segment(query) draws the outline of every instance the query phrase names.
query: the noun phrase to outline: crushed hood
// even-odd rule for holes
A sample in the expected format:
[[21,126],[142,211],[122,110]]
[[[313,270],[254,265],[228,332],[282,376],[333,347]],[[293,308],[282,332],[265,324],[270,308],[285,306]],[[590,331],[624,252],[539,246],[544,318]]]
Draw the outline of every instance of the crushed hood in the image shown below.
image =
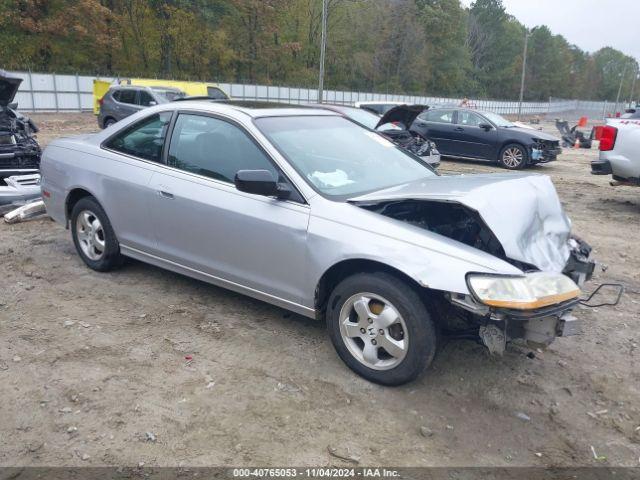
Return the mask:
[[13,100],[17,92],[19,87],[22,82],[22,79],[7,72],[3,70],[0,70],[0,106],[5,107],[10,104]]
[[486,225],[493,233],[502,246],[507,257],[536,267],[543,271],[562,272],[570,256],[569,242],[571,225],[563,210],[553,184],[548,176],[504,173],[498,174],[436,176],[382,190],[350,199],[351,202],[363,205],[402,200],[422,200],[459,203],[478,213]]
[[388,123],[398,122],[403,124],[406,129],[408,129],[418,115],[430,107],[426,105],[412,104],[414,105],[400,105],[392,108],[383,115],[375,128],[377,128]]

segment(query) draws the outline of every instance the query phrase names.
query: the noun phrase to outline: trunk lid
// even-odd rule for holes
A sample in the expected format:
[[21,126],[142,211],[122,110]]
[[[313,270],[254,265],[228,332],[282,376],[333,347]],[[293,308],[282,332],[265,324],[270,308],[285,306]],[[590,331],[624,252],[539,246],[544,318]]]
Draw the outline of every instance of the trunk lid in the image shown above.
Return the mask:
[[564,212],[554,187],[548,176],[504,173],[500,174],[462,175],[429,177],[422,180],[389,188],[350,199],[352,203],[364,205],[403,200],[423,200],[459,203],[476,212],[501,244],[507,257],[536,267],[543,271],[562,272],[570,256],[569,243],[571,224]]

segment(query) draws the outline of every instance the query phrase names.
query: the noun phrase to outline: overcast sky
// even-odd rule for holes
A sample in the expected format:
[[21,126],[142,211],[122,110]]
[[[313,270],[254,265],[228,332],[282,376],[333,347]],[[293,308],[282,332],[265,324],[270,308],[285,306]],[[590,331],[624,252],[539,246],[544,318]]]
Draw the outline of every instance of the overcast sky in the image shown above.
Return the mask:
[[[593,52],[605,46],[610,46],[619,50],[640,60],[640,0],[502,0],[508,13],[514,16],[522,23],[528,27],[544,24],[554,33],[563,35],[569,42],[577,45],[584,50]],[[465,6],[469,6],[473,0],[461,0]]]

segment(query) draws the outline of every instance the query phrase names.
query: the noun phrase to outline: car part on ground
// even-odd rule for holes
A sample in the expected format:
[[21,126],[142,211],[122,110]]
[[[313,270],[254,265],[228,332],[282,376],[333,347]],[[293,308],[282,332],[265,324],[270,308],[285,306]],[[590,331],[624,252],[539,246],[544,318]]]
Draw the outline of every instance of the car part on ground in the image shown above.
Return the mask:
[[248,102],[198,101],[188,104],[164,104],[136,114],[107,131],[90,136],[57,139],[50,143],[43,156],[43,195],[49,216],[70,228],[77,251],[88,267],[103,271],[117,266],[124,255],[224,287],[308,316],[326,320],[333,343],[349,367],[367,379],[384,384],[398,384],[413,380],[432,359],[441,332],[481,340],[492,352],[501,353],[509,341],[525,341],[546,346],[557,337],[578,333],[580,323],[571,313],[579,301],[580,288],[593,271],[589,245],[571,236],[571,225],[547,176],[514,174],[441,176],[382,136],[326,109]]
[[592,147],[592,136],[586,137],[583,131],[577,130],[578,125],[574,125],[573,127],[569,127],[568,121],[559,119],[555,119],[555,125],[558,131],[560,132],[562,141],[562,147],[573,147],[577,143],[580,148],[589,149]]
[[39,169],[41,151],[35,137],[38,129],[30,119],[16,111],[17,105],[12,104],[22,79],[0,69],[0,171],[4,170]]
[[42,216],[46,214],[46,208],[44,202],[41,200],[36,200],[14,209],[4,215],[4,221],[10,224],[17,223]]
[[495,113],[455,107],[441,108],[441,107],[420,111],[421,106],[402,105],[396,107],[383,116],[380,122],[386,122],[393,118],[404,118],[405,124],[410,132],[423,138],[427,138],[436,143],[439,152],[443,156],[467,159],[493,161],[507,169],[521,169],[531,165],[553,161],[561,151],[558,139],[541,131],[519,127]]
[[591,173],[595,175],[612,175],[611,186],[640,186],[640,120],[612,119],[607,119],[607,124],[603,127],[599,145],[599,159],[591,162]]
[[0,171],[0,214],[4,213],[33,200],[41,197],[40,182],[40,175],[35,170],[30,174],[10,175],[5,177],[3,172]]

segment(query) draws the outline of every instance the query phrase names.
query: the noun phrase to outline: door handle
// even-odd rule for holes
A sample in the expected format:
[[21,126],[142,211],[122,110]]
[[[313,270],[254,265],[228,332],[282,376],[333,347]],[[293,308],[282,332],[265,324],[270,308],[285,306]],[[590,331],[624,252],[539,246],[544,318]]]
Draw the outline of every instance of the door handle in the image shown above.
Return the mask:
[[168,199],[174,199],[174,194],[169,191],[168,191],[167,187],[163,186],[159,186],[159,190],[157,192],[160,197]]
[[458,132],[460,132],[464,131],[464,128],[462,127],[456,127],[454,130]]

